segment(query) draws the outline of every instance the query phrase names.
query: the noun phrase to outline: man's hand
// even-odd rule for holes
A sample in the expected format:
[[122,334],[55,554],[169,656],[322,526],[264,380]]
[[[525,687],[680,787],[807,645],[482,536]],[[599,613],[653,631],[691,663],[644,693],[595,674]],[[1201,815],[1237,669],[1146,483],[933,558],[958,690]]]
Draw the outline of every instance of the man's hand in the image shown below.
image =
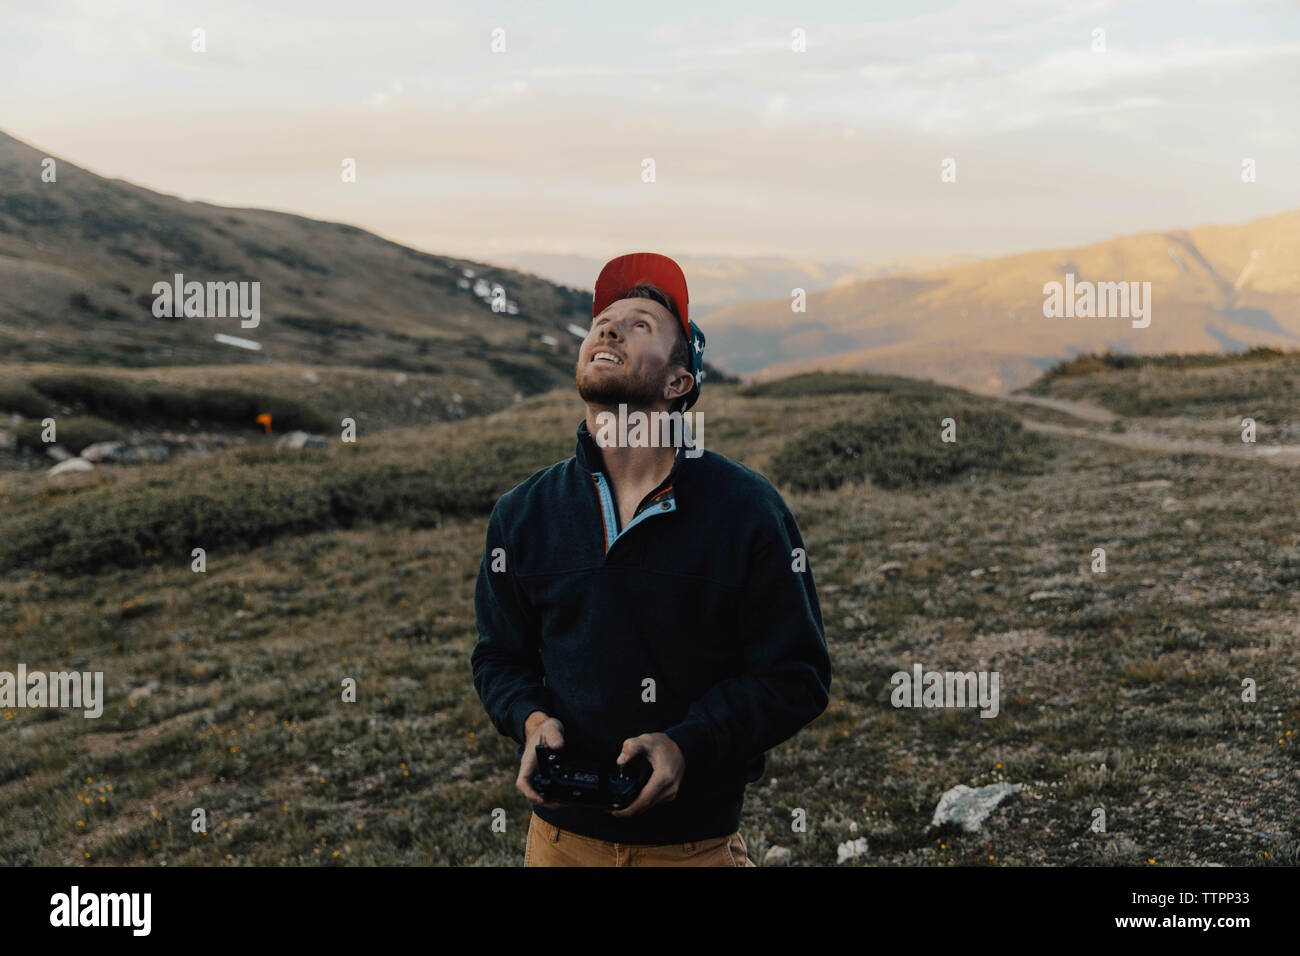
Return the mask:
[[561,803],[547,802],[534,790],[529,781],[537,766],[536,746],[540,743],[552,749],[561,749],[564,744],[564,728],[560,721],[540,711],[535,711],[525,720],[525,747],[516,784],[517,788],[532,804],[553,809],[563,807]]
[[641,793],[633,803],[625,809],[607,812],[616,817],[634,816],[643,812],[656,804],[670,802],[677,794],[685,769],[685,759],[677,743],[664,733],[649,733],[625,740],[617,763],[621,765],[626,763],[638,754],[645,754],[653,770]]

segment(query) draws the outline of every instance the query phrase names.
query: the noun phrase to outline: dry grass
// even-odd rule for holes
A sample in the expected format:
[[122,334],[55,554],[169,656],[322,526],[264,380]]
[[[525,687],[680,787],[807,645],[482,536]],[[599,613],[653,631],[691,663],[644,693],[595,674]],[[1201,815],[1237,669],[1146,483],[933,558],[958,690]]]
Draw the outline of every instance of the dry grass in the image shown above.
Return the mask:
[[[1296,864],[1297,779],[1298,575],[1295,472],[1262,464],[1196,456],[1163,456],[1069,438],[1043,474],[964,476],[948,484],[886,491],[863,481],[823,493],[786,493],[807,544],[835,666],[830,709],[769,757],[768,775],[750,788],[741,825],[753,856],[784,845],[798,864],[834,864],[837,844],[865,835],[871,847],[858,864]],[[518,865],[529,811],[513,787],[515,745],[492,730],[470,683],[469,654],[476,636],[471,602],[484,528],[478,515],[419,529],[395,522],[277,536],[239,553],[211,555],[206,575],[170,560],[73,576],[16,568],[0,579],[0,668],[104,670],[109,700],[99,721],[56,711],[7,711],[0,725],[0,861],[6,863]],[[705,391],[706,446],[764,472],[792,438],[837,421],[860,421],[887,399],[875,394],[745,398],[733,387]],[[569,449],[582,407],[567,390],[534,398],[482,419],[387,431],[367,438],[363,452],[379,461],[457,457],[490,439],[522,437]],[[889,675],[916,662],[935,670],[997,669],[1001,674],[1001,715],[983,720],[974,711],[893,709]],[[5,473],[3,523],[82,494],[193,480],[193,472],[172,465],[100,470],[53,496],[40,474]],[[1002,780],[1026,784],[976,835],[928,830],[929,818],[944,789]],[[340,702],[342,678],[358,680],[358,703]],[[808,833],[790,833],[792,809],[808,811]],[[1258,703],[1240,701],[1242,678],[1258,682]],[[189,829],[194,807],[207,810],[207,835]],[[1089,570],[1095,547],[1106,548],[1107,573]],[[1088,829],[1097,806],[1106,809],[1107,834]],[[491,830],[491,812],[506,810],[506,833]]]

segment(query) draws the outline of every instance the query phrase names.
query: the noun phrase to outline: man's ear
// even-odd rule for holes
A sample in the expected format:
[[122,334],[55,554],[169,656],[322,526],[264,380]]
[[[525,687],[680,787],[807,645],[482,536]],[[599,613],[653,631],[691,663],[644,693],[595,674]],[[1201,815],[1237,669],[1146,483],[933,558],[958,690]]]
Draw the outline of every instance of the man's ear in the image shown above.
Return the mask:
[[692,374],[686,371],[679,366],[675,366],[678,372],[668,380],[663,391],[663,397],[672,403],[690,393],[694,386],[694,378]]

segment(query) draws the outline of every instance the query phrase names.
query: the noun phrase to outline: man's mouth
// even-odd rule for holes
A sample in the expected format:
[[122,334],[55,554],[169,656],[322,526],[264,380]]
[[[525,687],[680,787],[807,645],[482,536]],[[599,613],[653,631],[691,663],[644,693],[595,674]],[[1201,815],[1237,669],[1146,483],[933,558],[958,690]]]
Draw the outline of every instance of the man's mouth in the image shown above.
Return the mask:
[[591,362],[610,362],[619,365],[624,365],[623,360],[613,353],[601,350],[595,353]]

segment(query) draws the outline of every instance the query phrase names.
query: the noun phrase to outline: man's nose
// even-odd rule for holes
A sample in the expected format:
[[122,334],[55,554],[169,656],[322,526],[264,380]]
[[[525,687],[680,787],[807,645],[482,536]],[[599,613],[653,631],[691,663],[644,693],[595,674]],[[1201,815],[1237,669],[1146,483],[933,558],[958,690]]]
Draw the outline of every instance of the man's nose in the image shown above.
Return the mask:
[[601,327],[600,333],[601,337],[612,337],[618,339],[622,338],[621,326],[619,320],[610,320]]

